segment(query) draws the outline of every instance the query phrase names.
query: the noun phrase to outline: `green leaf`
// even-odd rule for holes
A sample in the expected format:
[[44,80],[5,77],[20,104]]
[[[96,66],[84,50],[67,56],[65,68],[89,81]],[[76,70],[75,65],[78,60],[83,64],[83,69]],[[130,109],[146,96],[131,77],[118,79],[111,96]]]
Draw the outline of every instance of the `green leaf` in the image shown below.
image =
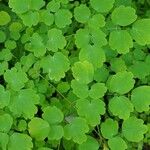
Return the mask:
[[150,23],[150,19],[142,19],[138,20],[134,23],[132,27],[131,34],[134,40],[139,44],[143,46],[147,44],[150,44],[150,27],[149,29]]
[[53,150],[50,148],[45,147],[42,147],[38,148],[38,150]]
[[0,26],[7,25],[11,20],[10,16],[7,12],[3,11],[0,11]]
[[1,133],[0,131],[0,148],[3,150],[7,150],[7,146],[9,141],[9,135],[5,133]]
[[71,86],[73,90],[73,93],[78,97],[82,99],[87,98],[88,97],[89,89],[88,91],[88,86],[85,84],[83,84],[75,80],[72,80],[71,82]]
[[40,13],[40,22],[44,22],[47,26],[51,26],[54,22],[54,15],[47,10],[41,10]]
[[83,143],[79,145],[78,146],[78,150],[98,150],[99,148],[99,144],[97,140],[90,136],[88,136],[87,140]]
[[106,82],[106,81],[108,78],[109,74],[109,70],[104,66],[102,66],[102,67],[97,69],[94,73],[94,80],[98,82]]
[[13,91],[18,91],[25,86],[25,84],[28,80],[26,73],[22,70],[20,70],[22,69],[18,70],[14,67],[15,68],[11,68],[11,70],[7,70],[4,74],[4,78],[6,82],[7,82],[11,89],[15,90]]
[[144,86],[140,86],[136,88],[132,91],[131,97],[131,101],[133,104],[137,112],[141,112],[140,113],[144,111],[149,111],[150,101],[150,86],[146,86],[146,85]]
[[0,70],[0,75],[3,75],[4,73],[8,68],[8,62],[6,61],[2,61],[4,62],[0,63],[0,67],[1,65]]
[[10,110],[13,114],[14,115],[20,117],[21,115],[25,117],[26,118],[33,118],[34,114],[38,113],[37,112],[37,109],[36,104],[40,103],[39,102],[39,97],[33,89],[23,89],[21,90],[17,93],[13,95],[12,94],[11,100],[9,106],[8,106]]
[[88,83],[92,82],[94,74],[94,69],[92,64],[87,61],[79,62],[81,61],[77,62],[76,62],[72,68],[72,72],[75,79],[79,82],[84,84],[88,84]]
[[12,59],[12,54],[10,50],[11,49],[2,49],[2,51],[0,53],[0,60],[9,61]]
[[99,29],[100,30],[94,29],[90,29],[90,41],[88,41],[92,44],[90,45],[95,45],[97,47],[102,47],[106,45],[107,45],[106,35],[103,31]]
[[137,18],[136,12],[135,9],[129,6],[127,6],[127,7],[122,5],[118,7],[114,9],[114,10],[111,15],[111,18],[114,24],[122,26],[127,26],[133,23]]
[[125,141],[120,137],[114,137],[108,140],[108,146],[109,146],[111,150],[115,150],[118,149],[118,146],[120,150],[126,150],[127,149],[127,145]]
[[18,133],[14,132],[10,137],[9,144],[8,145],[8,149],[11,150],[20,150],[20,148],[23,148],[23,150],[32,150],[33,146],[32,140],[31,137],[26,134],[20,133]]
[[150,75],[149,63],[148,65],[146,62],[140,61],[134,61],[134,63],[128,68],[130,72],[131,71],[132,72],[135,78],[143,79],[147,76]]
[[86,29],[81,29],[77,30],[77,31],[75,35],[75,43],[78,48],[83,48],[89,45],[90,37],[89,31]]
[[7,114],[4,114],[0,115],[0,132],[7,132],[5,133],[9,132],[9,131],[11,128],[13,123],[13,119],[11,115]]
[[88,124],[92,126],[95,126],[99,124],[100,122],[100,115],[103,115],[105,112],[105,104],[102,100],[98,99],[97,100],[95,99],[90,100],[86,99],[82,99],[78,100],[76,104],[77,110],[78,113],[80,117],[85,117],[85,120],[86,118]]
[[92,44],[90,45],[95,45],[97,47],[101,47],[107,44],[106,35],[103,31],[99,29],[98,31],[96,28],[91,28],[90,30],[86,28],[82,29],[81,27],[79,30],[78,29],[75,35],[75,43],[78,48],[85,48],[89,45]]
[[125,71],[127,70],[127,67],[124,60],[121,58],[112,58],[110,62],[111,66],[111,70],[115,72],[115,73]]
[[21,0],[23,1],[17,0],[10,0],[9,3],[9,7],[13,9],[12,10],[18,14],[22,14],[25,13],[30,10],[38,10],[44,6],[45,4],[46,3],[42,0]]
[[10,50],[12,50],[16,48],[17,46],[15,41],[11,40],[7,40],[5,43],[5,47]]
[[34,138],[39,141],[41,141],[45,139],[47,136],[48,138],[48,135],[50,131],[50,127],[47,121],[44,120],[40,118],[35,117],[33,118],[32,118],[28,125],[29,129],[29,132],[32,138]]
[[91,13],[89,8],[84,4],[82,4],[77,7],[75,7],[74,12],[74,16],[76,20],[80,23],[84,23],[87,22],[90,17]]
[[98,48],[100,47],[88,45],[87,47],[81,49],[79,53],[79,59],[82,61],[87,61],[93,64],[94,68],[96,69],[102,67],[104,62],[106,61],[105,54],[103,50],[104,49]]
[[129,31],[123,30],[120,30],[116,31],[112,31],[110,34],[109,39],[109,43],[110,47],[114,50],[118,50],[116,51],[120,54],[125,54],[129,52],[129,49],[133,47],[133,42],[131,37],[129,33],[127,32]]
[[60,125],[55,125],[51,126],[51,127],[48,137],[49,140],[59,140],[63,137],[64,133],[63,127]]
[[114,97],[109,101],[109,109],[112,113],[114,116],[118,116],[120,119],[124,119],[125,120],[129,118],[130,114],[130,113],[134,111],[133,106],[129,99],[127,97],[123,96],[119,96],[117,97],[118,96]]
[[22,65],[23,66],[22,69],[26,72],[30,69],[35,62],[36,61],[36,57],[31,53],[30,54],[22,57],[21,58],[20,62]]
[[72,22],[71,17],[72,19],[72,14],[69,10],[65,9],[59,9],[55,14],[55,23],[57,27],[62,28],[63,28],[71,24]]
[[86,134],[89,130],[89,128],[85,119],[79,117],[75,117],[71,122],[64,127],[64,136],[67,140],[71,140],[71,139],[76,143],[81,144],[87,140],[87,138]]
[[101,132],[103,137],[107,139],[110,139],[114,137],[118,132],[118,122],[109,118],[105,120],[106,121],[102,123],[101,126]]
[[60,2],[59,1],[51,0],[52,1],[48,2],[47,6],[47,10],[48,10],[52,12],[57,12],[59,10],[60,6]]
[[108,88],[111,92],[115,92],[119,94],[123,94],[127,93],[134,87],[135,81],[133,78],[133,74],[131,72],[123,71],[124,72],[119,72],[114,75],[109,79],[108,84]]
[[52,80],[59,81],[60,79],[65,77],[65,72],[67,72],[70,68],[70,64],[68,58],[60,52],[56,52],[53,56],[48,55],[48,56],[43,58],[41,61],[41,67],[43,68],[44,74],[45,72],[49,74],[49,78]]
[[10,26],[9,25],[9,30],[12,32],[20,32],[22,28],[23,27],[21,23],[16,21],[17,22],[12,22]]
[[24,25],[29,27],[34,26],[38,24],[39,20],[40,17],[38,12],[35,11],[31,12],[33,11],[28,11],[28,12],[21,14],[20,17],[22,20]]
[[47,107],[43,109],[43,114],[42,115],[43,119],[47,121],[50,125],[53,124],[57,124],[63,121],[64,116],[61,110],[55,106],[47,106]]
[[90,0],[90,3],[93,9],[94,9],[98,12],[105,13],[111,10],[113,7],[115,0],[103,0],[105,1],[101,0]]
[[115,0],[115,5],[118,6],[122,5],[127,6],[133,5],[132,4],[132,0],[125,1],[123,0]]
[[45,1],[41,0],[31,0],[30,3],[30,9],[34,10],[38,10],[44,6],[45,5]]
[[11,10],[18,14],[21,14],[27,12],[29,9],[29,0],[21,0],[23,1],[17,0],[9,0],[9,7],[13,9]]
[[6,39],[6,35],[4,31],[0,30],[0,43],[3,43]]
[[89,91],[89,96],[94,99],[102,98],[105,94],[107,90],[107,88],[104,83],[96,83],[92,85],[90,90]]
[[39,34],[38,33],[34,33],[31,38],[30,41],[30,43],[28,44],[26,44],[26,49],[34,53],[34,56],[39,57],[44,56],[44,55],[46,52],[46,48],[43,42],[43,40]]
[[59,50],[57,49],[63,49],[66,45],[66,40],[62,33],[62,31],[58,29],[54,28],[48,31],[48,37],[47,46],[48,50],[55,52]]
[[143,124],[145,122],[141,119],[137,119],[137,118],[133,116],[134,117],[131,117],[124,121],[122,125],[122,132],[124,136],[128,141],[135,142],[140,142],[142,139],[143,141],[144,135],[147,131],[147,126]]
[[1,109],[9,105],[10,99],[10,93],[7,89],[6,91],[2,85],[0,85],[0,107]]
[[61,92],[61,93],[65,93],[69,91],[70,87],[70,84],[67,82],[62,82],[57,85],[57,90]]
[[88,25],[90,28],[94,28],[98,29],[105,26],[105,17],[101,14],[96,14],[94,15],[90,18],[88,20]]
[[17,126],[19,131],[25,131],[27,128],[27,122],[26,121],[22,119],[23,120],[19,120],[18,126]]

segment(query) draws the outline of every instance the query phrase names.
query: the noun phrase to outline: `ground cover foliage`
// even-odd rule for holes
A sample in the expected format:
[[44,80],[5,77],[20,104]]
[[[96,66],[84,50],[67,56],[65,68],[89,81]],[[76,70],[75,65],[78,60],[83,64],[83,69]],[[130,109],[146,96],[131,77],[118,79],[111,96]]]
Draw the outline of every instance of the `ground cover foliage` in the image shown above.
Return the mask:
[[110,150],[150,150],[150,53],[150,0],[47,0],[0,0],[0,150]]

